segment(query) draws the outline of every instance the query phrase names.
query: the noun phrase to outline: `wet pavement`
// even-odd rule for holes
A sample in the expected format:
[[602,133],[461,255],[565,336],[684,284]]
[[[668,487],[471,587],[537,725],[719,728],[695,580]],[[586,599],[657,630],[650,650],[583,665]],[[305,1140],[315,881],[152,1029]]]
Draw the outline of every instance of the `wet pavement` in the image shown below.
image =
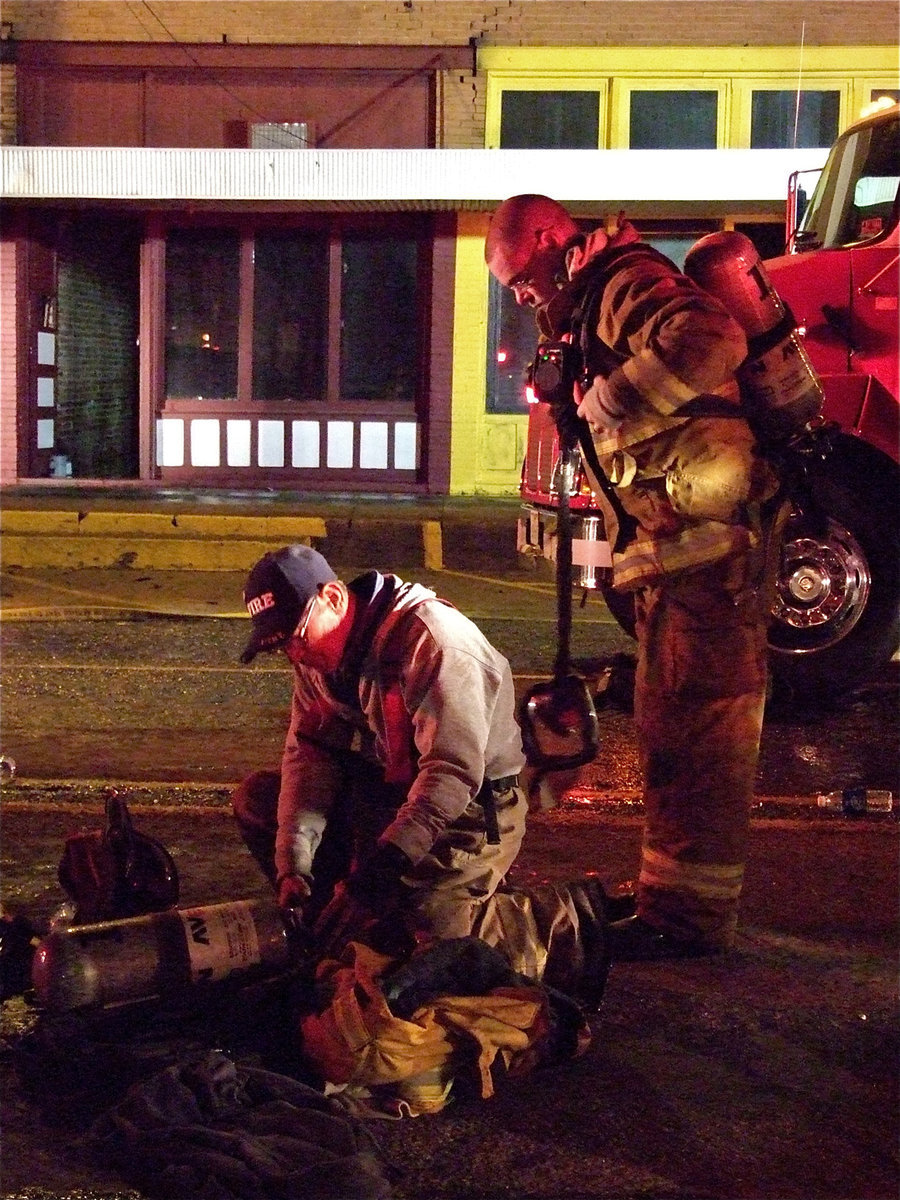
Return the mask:
[[[728,960],[614,966],[599,1012],[590,1018],[592,1044],[581,1058],[499,1081],[492,1100],[462,1098],[435,1116],[372,1123],[373,1134],[396,1169],[392,1194],[399,1200],[725,1200],[895,1200],[898,1182],[896,945],[897,829],[888,820],[795,820],[771,817],[755,820],[738,946]],[[121,1194],[125,1180],[106,1163],[85,1155],[80,1138],[117,1095],[103,1064],[140,1061],[146,1073],[223,1042],[213,1003],[199,1027],[163,1010],[168,1036],[160,1036],[152,1022],[137,1040],[124,1038],[112,1020],[67,1018],[66,1038],[98,1038],[97,1067],[80,1057],[76,1074],[59,1063],[52,1077],[35,1070],[33,1046],[23,1053],[22,1033],[33,1029],[34,1013],[12,999],[1,1006],[0,1085],[4,1141],[4,1195],[37,1200],[94,1200]],[[185,906],[266,895],[265,889],[234,829],[223,788],[165,797],[135,791],[133,815],[141,830],[162,840],[176,858]],[[21,804],[3,802],[3,890],[40,921],[62,898],[55,871],[64,835],[100,825],[96,799],[63,791],[51,800],[49,789]],[[567,807],[533,819],[515,879],[564,879],[597,869],[608,882],[627,880],[637,860],[642,822],[636,813]],[[283,1069],[256,1050],[260,1002],[249,992],[244,1026],[230,1032],[239,1060]],[[279,1037],[283,1052],[295,1043],[289,1022]]]
[[[576,1061],[503,1081],[492,1101],[461,1100],[437,1116],[377,1124],[374,1132],[398,1169],[393,1189],[398,1200],[855,1200],[894,1200],[898,1190],[897,975],[898,824],[896,816],[852,818],[818,812],[814,794],[830,784],[896,787],[896,678],[890,674],[868,691],[820,713],[772,714],[767,726],[738,947],[728,960],[614,967],[586,1055]],[[2,897],[5,910],[25,912],[41,929],[64,897],[55,875],[63,842],[70,833],[99,827],[104,787],[114,783],[129,798],[138,827],[163,841],[178,863],[184,905],[265,895],[265,888],[234,829],[228,807],[231,787],[245,769],[277,760],[290,684],[284,671],[263,663],[242,669],[234,662],[246,631],[239,596],[244,573],[117,569],[2,571],[3,699],[2,751],[14,747],[20,771],[2,790]],[[614,704],[601,710],[602,747],[598,762],[570,784],[561,808],[533,817],[515,878],[569,878],[591,870],[613,889],[633,878],[639,854],[641,819],[630,716]],[[83,1159],[77,1141],[99,1100],[69,1078],[56,1081],[57,1100],[24,1085],[16,1033],[35,1016],[21,1001],[7,1001],[0,1040],[5,1197],[29,1193],[35,1199],[121,1194],[123,1181],[104,1164]],[[554,655],[553,587],[521,571],[430,574],[414,561],[406,575],[432,582],[478,620],[512,660],[520,685],[550,670]],[[576,612],[572,652],[594,672],[630,645],[598,603]]]

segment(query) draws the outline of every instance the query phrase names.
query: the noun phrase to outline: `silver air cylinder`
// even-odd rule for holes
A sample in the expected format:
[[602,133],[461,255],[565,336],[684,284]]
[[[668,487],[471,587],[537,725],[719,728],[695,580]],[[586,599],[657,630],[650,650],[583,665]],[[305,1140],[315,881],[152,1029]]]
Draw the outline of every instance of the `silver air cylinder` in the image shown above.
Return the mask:
[[262,974],[288,965],[291,957],[286,931],[276,906],[252,899],[199,907],[172,909],[143,916],[54,930],[39,944],[33,960],[32,979],[39,1004],[52,1011],[115,1006],[157,998],[174,997],[204,983],[218,981],[240,972]]

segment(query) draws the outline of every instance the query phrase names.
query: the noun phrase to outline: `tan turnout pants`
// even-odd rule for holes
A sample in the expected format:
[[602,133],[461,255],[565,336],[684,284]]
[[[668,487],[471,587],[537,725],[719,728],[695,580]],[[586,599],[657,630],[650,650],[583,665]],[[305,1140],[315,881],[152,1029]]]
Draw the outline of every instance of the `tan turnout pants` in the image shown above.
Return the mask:
[[733,941],[748,849],[749,825],[766,695],[768,590],[747,585],[752,565],[742,559],[687,572],[662,585],[643,588],[636,593],[638,656],[635,686],[635,719],[644,778],[645,825],[637,897],[637,914],[666,931],[725,948]]
[[[518,853],[525,830],[527,803],[522,788],[513,787],[494,793],[500,844],[488,844],[483,812],[475,802],[440,836],[432,849],[405,878],[412,890],[410,903],[416,926],[439,938],[477,936],[503,953],[514,970],[591,1002],[599,999],[605,981],[604,894],[599,882],[590,877],[572,884],[546,884],[526,889],[510,887],[504,879]],[[347,786],[341,800],[334,805],[314,861],[314,884],[309,919],[314,920],[332,897],[336,885],[347,875],[354,857],[369,852],[406,793],[380,779],[378,770],[355,755],[347,755]],[[273,887],[275,882],[274,853],[280,773],[262,770],[246,778],[233,795],[233,810],[243,838]]]

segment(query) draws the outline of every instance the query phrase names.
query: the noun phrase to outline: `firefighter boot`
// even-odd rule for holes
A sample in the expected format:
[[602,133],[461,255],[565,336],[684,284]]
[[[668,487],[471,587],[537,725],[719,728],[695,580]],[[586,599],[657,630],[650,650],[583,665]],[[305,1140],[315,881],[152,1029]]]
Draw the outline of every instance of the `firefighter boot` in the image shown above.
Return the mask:
[[611,923],[607,929],[607,941],[609,956],[612,962],[646,961],[658,961],[719,955],[724,953],[724,948],[696,939],[679,938],[652,925],[639,916],[635,915]]

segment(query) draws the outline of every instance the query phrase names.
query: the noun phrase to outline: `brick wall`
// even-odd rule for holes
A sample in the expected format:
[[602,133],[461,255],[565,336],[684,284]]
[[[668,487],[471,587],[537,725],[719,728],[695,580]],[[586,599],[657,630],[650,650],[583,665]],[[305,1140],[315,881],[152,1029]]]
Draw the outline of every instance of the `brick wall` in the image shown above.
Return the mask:
[[14,63],[1,63],[0,68],[0,145],[14,145],[17,141],[16,73]]
[[[726,5],[707,0],[627,1],[617,0],[480,0],[390,0],[362,3],[350,0],[240,0],[236,3],[209,3],[205,0],[157,0],[146,6],[119,0],[3,0],[3,19],[12,36],[12,50],[0,68],[0,143],[16,142],[15,42],[31,40],[41,41],[179,43],[279,44],[449,46],[496,46],[799,45],[802,36],[806,46],[892,45],[896,40],[897,10],[895,0],[824,0],[812,6],[805,0],[763,3],[758,0],[734,0]],[[469,70],[444,71],[438,78],[436,131],[437,145],[449,148],[479,148],[484,145],[485,79]]]
[[74,475],[84,478],[125,478],[137,475],[137,389],[136,360],[138,240],[135,228],[109,219],[99,226],[95,217],[75,218],[68,229],[59,258],[59,327],[56,450],[72,457]]
[[485,85],[483,76],[474,76],[471,72],[449,71],[439,75],[437,127],[438,145],[443,148],[454,149],[481,149],[484,145],[485,109]]
[[230,3],[201,0],[155,0],[148,6],[117,0],[4,0],[3,17],[18,40],[231,42],[413,45],[466,44],[473,36],[485,45],[795,45],[802,33],[807,45],[893,44],[897,34],[896,0],[780,0],[776,3],[759,0],[670,0],[666,2],[621,0],[393,0],[360,3],[355,0],[242,0]]

